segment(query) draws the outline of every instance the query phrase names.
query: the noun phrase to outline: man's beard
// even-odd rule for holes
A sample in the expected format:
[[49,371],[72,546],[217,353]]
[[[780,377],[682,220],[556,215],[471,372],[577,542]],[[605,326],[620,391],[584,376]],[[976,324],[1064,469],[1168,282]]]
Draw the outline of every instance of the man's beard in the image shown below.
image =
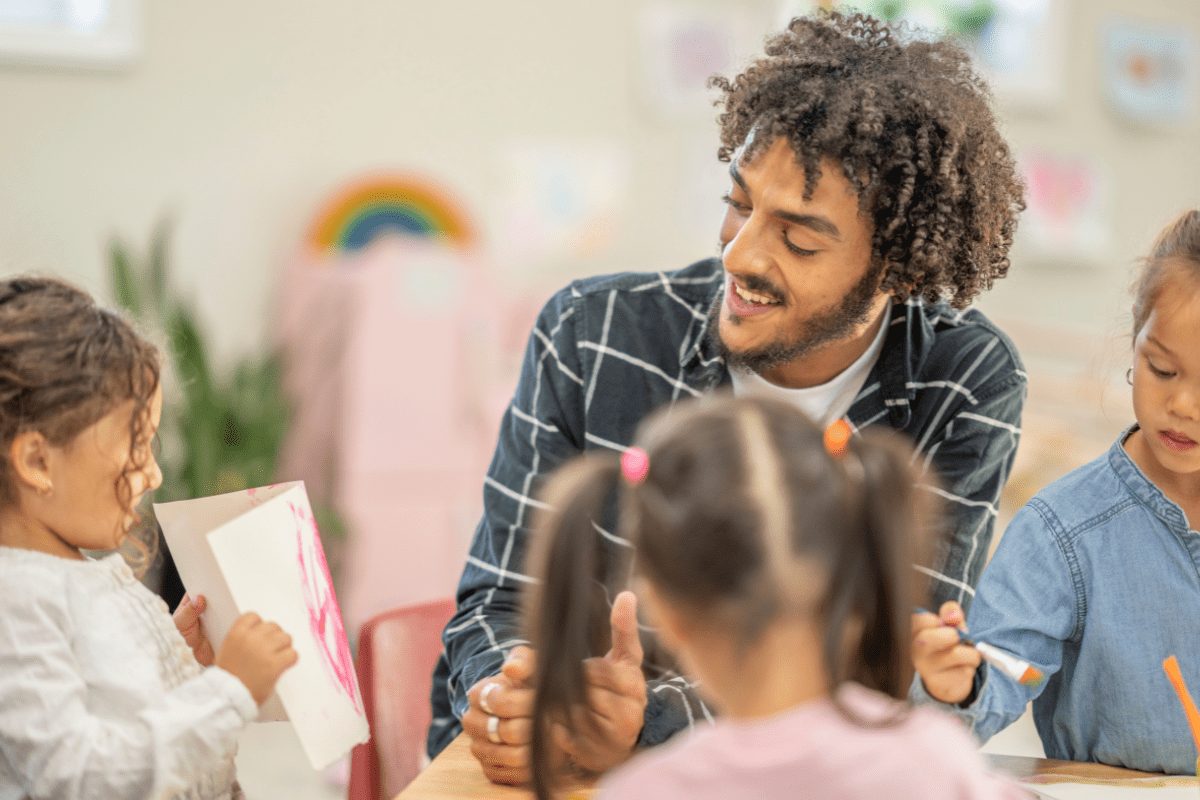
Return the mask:
[[[860,280],[836,306],[818,313],[809,319],[789,338],[785,336],[764,346],[741,352],[731,351],[720,336],[720,318],[723,313],[729,313],[725,307],[725,294],[729,289],[728,276],[721,292],[715,298],[708,311],[707,336],[730,368],[747,370],[761,374],[805,357],[826,344],[850,337],[856,327],[868,320],[877,297],[879,282],[883,269],[882,262],[872,265]],[[744,282],[746,288],[752,291],[778,296],[767,285],[751,280]],[[735,317],[733,324],[741,324],[741,319]]]

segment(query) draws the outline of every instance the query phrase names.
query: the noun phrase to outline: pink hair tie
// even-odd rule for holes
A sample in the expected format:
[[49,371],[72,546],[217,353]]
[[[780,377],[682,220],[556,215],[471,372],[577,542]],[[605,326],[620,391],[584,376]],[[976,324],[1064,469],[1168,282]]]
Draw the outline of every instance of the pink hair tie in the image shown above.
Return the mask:
[[624,452],[621,458],[621,468],[624,479],[631,485],[638,485],[645,479],[649,468],[649,457],[644,449],[637,447],[631,447]]

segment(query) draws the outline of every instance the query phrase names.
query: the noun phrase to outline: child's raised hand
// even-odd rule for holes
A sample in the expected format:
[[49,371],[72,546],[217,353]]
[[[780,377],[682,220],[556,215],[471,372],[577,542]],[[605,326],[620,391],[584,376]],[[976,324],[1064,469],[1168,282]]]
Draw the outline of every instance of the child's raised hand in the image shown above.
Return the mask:
[[186,593],[172,615],[175,625],[193,652],[197,661],[203,666],[211,666],[214,662],[214,652],[205,632],[200,616],[206,607],[206,601],[203,595],[198,595],[193,601]]
[[943,703],[960,703],[970,695],[976,670],[981,661],[981,656],[975,648],[961,643],[960,631],[966,633],[965,616],[958,603],[949,600],[941,606],[938,617],[929,612],[914,614],[912,620],[913,641],[912,654],[914,665],[930,695]]
[[215,664],[240,679],[250,692],[256,703],[260,705],[269,697],[280,674],[297,662],[298,655],[291,645],[291,637],[275,623],[263,621],[257,614],[250,612],[243,615],[236,620],[216,656]]

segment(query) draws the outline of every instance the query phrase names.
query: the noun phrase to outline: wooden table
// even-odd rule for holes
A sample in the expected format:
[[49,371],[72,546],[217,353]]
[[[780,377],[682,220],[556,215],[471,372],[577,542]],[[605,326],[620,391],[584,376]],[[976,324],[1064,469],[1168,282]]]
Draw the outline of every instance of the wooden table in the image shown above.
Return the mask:
[[[526,788],[497,785],[488,780],[470,752],[469,738],[462,733],[403,791],[397,796],[397,800],[531,800],[533,793]],[[1168,776],[1096,764],[1015,756],[989,755],[987,759],[993,770],[1033,786],[1064,782],[1147,787],[1200,785],[1200,780],[1191,776]],[[566,795],[569,800],[590,800],[594,790],[589,786],[577,786]]]
[[994,772],[1005,775],[1032,786],[1066,782],[1073,783],[1118,786],[1131,786],[1148,788],[1172,786],[1200,786],[1200,780],[1195,776],[1165,775],[1158,773],[1151,773],[1094,763],[992,754],[985,756]]
[[[470,739],[465,734],[461,734],[397,796],[396,800],[531,800],[534,796],[532,790],[522,787],[505,786],[492,783],[484,774],[480,766],[470,752]],[[572,789],[566,797],[570,800],[590,800],[593,794],[592,786],[580,786]]]

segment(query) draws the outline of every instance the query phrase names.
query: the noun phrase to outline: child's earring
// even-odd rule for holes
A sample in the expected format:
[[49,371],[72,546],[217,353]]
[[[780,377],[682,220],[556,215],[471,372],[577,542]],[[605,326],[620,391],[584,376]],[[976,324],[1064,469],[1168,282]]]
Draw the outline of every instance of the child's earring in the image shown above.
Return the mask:
[[1129,385],[1133,385],[1132,377],[1133,367],[1130,367],[1126,374],[1126,380]]
[[49,495],[53,490],[53,485],[49,478],[42,476],[37,476],[34,480],[38,494],[44,496]]

